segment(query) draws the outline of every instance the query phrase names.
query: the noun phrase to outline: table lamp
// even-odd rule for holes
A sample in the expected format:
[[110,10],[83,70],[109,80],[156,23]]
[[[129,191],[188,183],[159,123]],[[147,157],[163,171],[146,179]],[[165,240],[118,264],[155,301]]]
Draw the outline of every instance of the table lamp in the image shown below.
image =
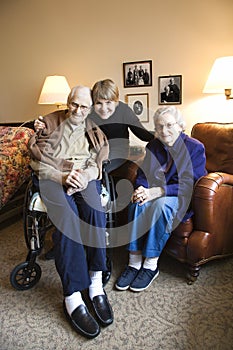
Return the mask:
[[56,108],[61,108],[62,105],[66,105],[67,103],[67,98],[70,91],[71,90],[69,85],[65,77],[56,75],[50,75],[52,76],[47,76],[44,82],[43,86],[38,102],[38,104],[44,104],[55,105],[58,107]]
[[233,95],[231,98],[231,89],[233,89],[233,56],[228,56],[224,57],[220,57],[216,59],[209,74],[207,81],[203,90],[203,93],[223,93],[225,90],[225,95],[227,100],[229,99],[233,99]]

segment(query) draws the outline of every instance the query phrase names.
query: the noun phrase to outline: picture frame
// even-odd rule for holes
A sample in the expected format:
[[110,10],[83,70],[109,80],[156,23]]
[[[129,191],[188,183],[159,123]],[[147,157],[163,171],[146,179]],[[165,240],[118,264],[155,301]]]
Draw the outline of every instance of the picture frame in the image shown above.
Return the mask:
[[159,105],[170,104],[170,105],[177,104],[181,104],[182,102],[182,75],[168,75],[166,76],[159,76],[158,79],[158,103]]
[[149,122],[149,94],[147,93],[141,93],[137,94],[127,94],[126,97],[126,102],[131,108],[137,116],[141,122]]
[[147,61],[143,61],[129,62],[123,63],[123,75],[124,87],[127,88],[146,86],[152,86],[152,60],[145,60]]

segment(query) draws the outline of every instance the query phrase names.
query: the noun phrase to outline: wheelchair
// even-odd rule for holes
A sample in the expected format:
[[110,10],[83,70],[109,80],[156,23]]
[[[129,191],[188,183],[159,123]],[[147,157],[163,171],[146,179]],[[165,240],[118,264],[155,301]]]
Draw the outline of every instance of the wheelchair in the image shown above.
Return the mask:
[[[33,180],[33,171],[27,186],[25,194],[23,216],[23,225],[25,242],[28,250],[26,261],[19,264],[13,269],[10,275],[10,281],[12,286],[16,289],[22,291],[30,289],[38,283],[41,277],[42,271],[40,266],[36,261],[44,246],[46,234],[53,226],[48,216],[46,207],[41,199],[38,186],[36,186]],[[102,181],[101,202],[106,214],[106,247],[109,247],[110,232],[115,223],[115,214],[116,196],[114,182],[112,176],[108,174],[106,167],[107,167],[108,162],[103,163],[102,176]],[[105,286],[111,277],[112,263],[108,253],[106,259],[107,271],[104,271],[102,275],[103,286]]]

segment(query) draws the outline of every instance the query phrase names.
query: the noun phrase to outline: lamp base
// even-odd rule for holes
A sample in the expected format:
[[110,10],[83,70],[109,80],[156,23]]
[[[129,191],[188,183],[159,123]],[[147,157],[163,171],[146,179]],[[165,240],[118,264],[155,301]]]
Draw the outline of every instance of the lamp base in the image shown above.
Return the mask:
[[229,99],[233,99],[233,97],[231,97],[231,89],[225,89],[225,94],[227,101]]

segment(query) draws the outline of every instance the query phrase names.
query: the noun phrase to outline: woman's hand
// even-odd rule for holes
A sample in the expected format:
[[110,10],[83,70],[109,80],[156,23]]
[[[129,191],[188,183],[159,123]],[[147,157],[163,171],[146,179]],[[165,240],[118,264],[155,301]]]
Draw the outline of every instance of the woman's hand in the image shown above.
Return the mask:
[[164,195],[164,190],[160,187],[158,187],[146,188],[142,186],[139,186],[134,192],[131,198],[131,201],[134,203],[139,203],[140,206],[151,200],[158,198]]
[[45,127],[45,123],[43,121],[43,117],[41,116],[39,116],[38,119],[37,118],[34,122],[34,128],[36,132],[40,130],[43,130]]

